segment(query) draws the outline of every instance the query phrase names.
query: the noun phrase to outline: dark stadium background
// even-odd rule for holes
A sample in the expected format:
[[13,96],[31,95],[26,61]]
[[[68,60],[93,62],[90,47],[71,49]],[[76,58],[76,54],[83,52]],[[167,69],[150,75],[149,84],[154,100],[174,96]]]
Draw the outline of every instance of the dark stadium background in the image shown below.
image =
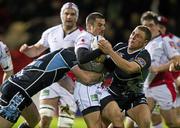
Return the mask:
[[[52,26],[56,25],[60,23],[59,12],[61,7],[67,0],[0,0],[0,39],[8,46],[11,51],[15,70],[15,72],[19,71],[23,67],[32,60],[23,55],[18,52],[19,47],[24,43],[31,45],[35,43],[39,40],[41,35],[43,31]],[[180,16],[178,12],[180,12],[180,0],[110,0],[95,0],[97,1],[89,0],[69,0],[75,3],[79,6],[80,14],[78,24],[83,27],[85,22],[85,17],[90,13],[94,11],[98,11],[104,14],[107,20],[106,38],[111,41],[114,45],[118,42],[122,41],[125,42],[131,31],[135,26],[139,25],[139,21],[140,17],[143,12],[148,10],[152,10],[158,13],[158,14],[166,16],[169,19],[169,23],[168,27],[169,31],[179,36],[180,36]],[[2,77],[2,71],[0,71],[0,81]]]

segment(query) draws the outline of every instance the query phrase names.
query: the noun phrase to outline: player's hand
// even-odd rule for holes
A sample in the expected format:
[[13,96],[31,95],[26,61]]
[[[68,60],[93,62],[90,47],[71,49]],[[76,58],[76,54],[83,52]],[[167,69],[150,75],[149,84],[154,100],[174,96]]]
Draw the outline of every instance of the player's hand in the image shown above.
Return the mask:
[[109,54],[112,50],[113,52],[112,45],[108,42],[110,41],[104,40],[100,40],[98,44],[99,48],[104,54]]
[[180,69],[180,64],[173,62],[175,63],[171,63],[169,67],[169,71],[179,71]]
[[159,72],[158,67],[152,66],[149,68],[150,73],[151,72],[157,74]]
[[19,50],[21,53],[25,53],[27,51],[28,47],[28,45],[27,44],[23,44],[20,48]]

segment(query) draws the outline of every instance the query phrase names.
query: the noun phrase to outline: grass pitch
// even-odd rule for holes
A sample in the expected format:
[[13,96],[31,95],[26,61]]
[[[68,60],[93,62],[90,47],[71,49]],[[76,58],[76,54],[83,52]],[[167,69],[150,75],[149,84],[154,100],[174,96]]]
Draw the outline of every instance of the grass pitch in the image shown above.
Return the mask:
[[[75,122],[72,128],[87,128],[87,127],[83,119],[84,118],[78,117],[76,119],[75,117]],[[54,118],[51,124],[50,128],[57,128],[57,118]],[[18,121],[12,128],[18,128],[18,125],[24,121],[23,118],[20,117],[20,119]],[[37,126],[36,128],[38,128]]]
[[[72,128],[87,128],[87,126],[84,121],[84,119],[80,117],[76,117],[75,120],[75,122]],[[57,118],[54,118],[52,122],[51,123],[50,128],[57,128]],[[20,117],[18,121],[12,128],[18,128],[18,125],[24,121],[23,118]],[[164,124],[163,124],[163,128],[169,128]],[[38,128],[37,126],[36,128]]]

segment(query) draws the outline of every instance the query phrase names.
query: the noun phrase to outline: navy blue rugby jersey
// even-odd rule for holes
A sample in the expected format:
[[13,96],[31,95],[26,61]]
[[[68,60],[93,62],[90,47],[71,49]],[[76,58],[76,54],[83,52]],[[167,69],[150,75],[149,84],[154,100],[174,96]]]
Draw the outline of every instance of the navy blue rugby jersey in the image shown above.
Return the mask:
[[18,86],[26,91],[31,96],[35,94],[44,88],[48,86],[62,78],[65,74],[67,72],[76,65],[77,65],[76,57],[74,51],[73,51],[69,49],[60,49],[48,54],[42,56],[35,60],[24,68],[19,72],[11,77],[9,80],[10,82],[14,83],[14,85]]
[[114,65],[113,73],[113,80],[112,84],[109,89],[116,94],[129,93],[127,92],[141,93],[143,90],[143,83],[148,74],[148,70],[151,64],[151,61],[149,52],[145,49],[141,49],[136,51],[132,53],[128,53],[128,49],[127,44],[122,43],[118,43],[113,49],[121,55],[122,57],[123,58],[129,61],[135,61],[141,68],[141,72],[130,74],[127,73],[123,71],[116,66],[115,65],[111,59],[112,64],[110,64],[111,66]]

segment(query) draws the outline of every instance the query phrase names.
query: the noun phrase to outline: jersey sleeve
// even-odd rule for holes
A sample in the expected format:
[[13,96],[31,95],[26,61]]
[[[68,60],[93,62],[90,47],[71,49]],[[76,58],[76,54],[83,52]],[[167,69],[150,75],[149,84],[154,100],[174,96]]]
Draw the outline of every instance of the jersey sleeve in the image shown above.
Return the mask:
[[13,70],[13,66],[11,57],[10,52],[7,46],[1,42],[0,43],[0,53],[1,51],[0,56],[0,65],[3,70],[4,71],[8,71]]
[[92,41],[88,35],[86,34],[89,34],[85,32],[83,33],[79,36],[77,37],[76,42],[77,42],[75,46],[75,53],[77,53],[77,50],[80,48],[85,48],[89,50],[91,45],[91,41]]
[[134,61],[142,68],[140,69],[148,69],[149,68],[151,64],[151,60],[150,55],[147,50],[143,50],[136,56]]
[[173,42],[173,40],[165,40],[164,38],[163,42],[164,40],[163,45],[163,47],[166,54],[169,59],[170,59],[175,56],[180,55],[173,45],[170,44],[172,44],[171,41]]
[[48,40],[49,32],[51,30],[47,29],[49,30],[44,31],[42,35],[41,36],[40,40],[37,42],[44,46],[48,48],[49,46]]

